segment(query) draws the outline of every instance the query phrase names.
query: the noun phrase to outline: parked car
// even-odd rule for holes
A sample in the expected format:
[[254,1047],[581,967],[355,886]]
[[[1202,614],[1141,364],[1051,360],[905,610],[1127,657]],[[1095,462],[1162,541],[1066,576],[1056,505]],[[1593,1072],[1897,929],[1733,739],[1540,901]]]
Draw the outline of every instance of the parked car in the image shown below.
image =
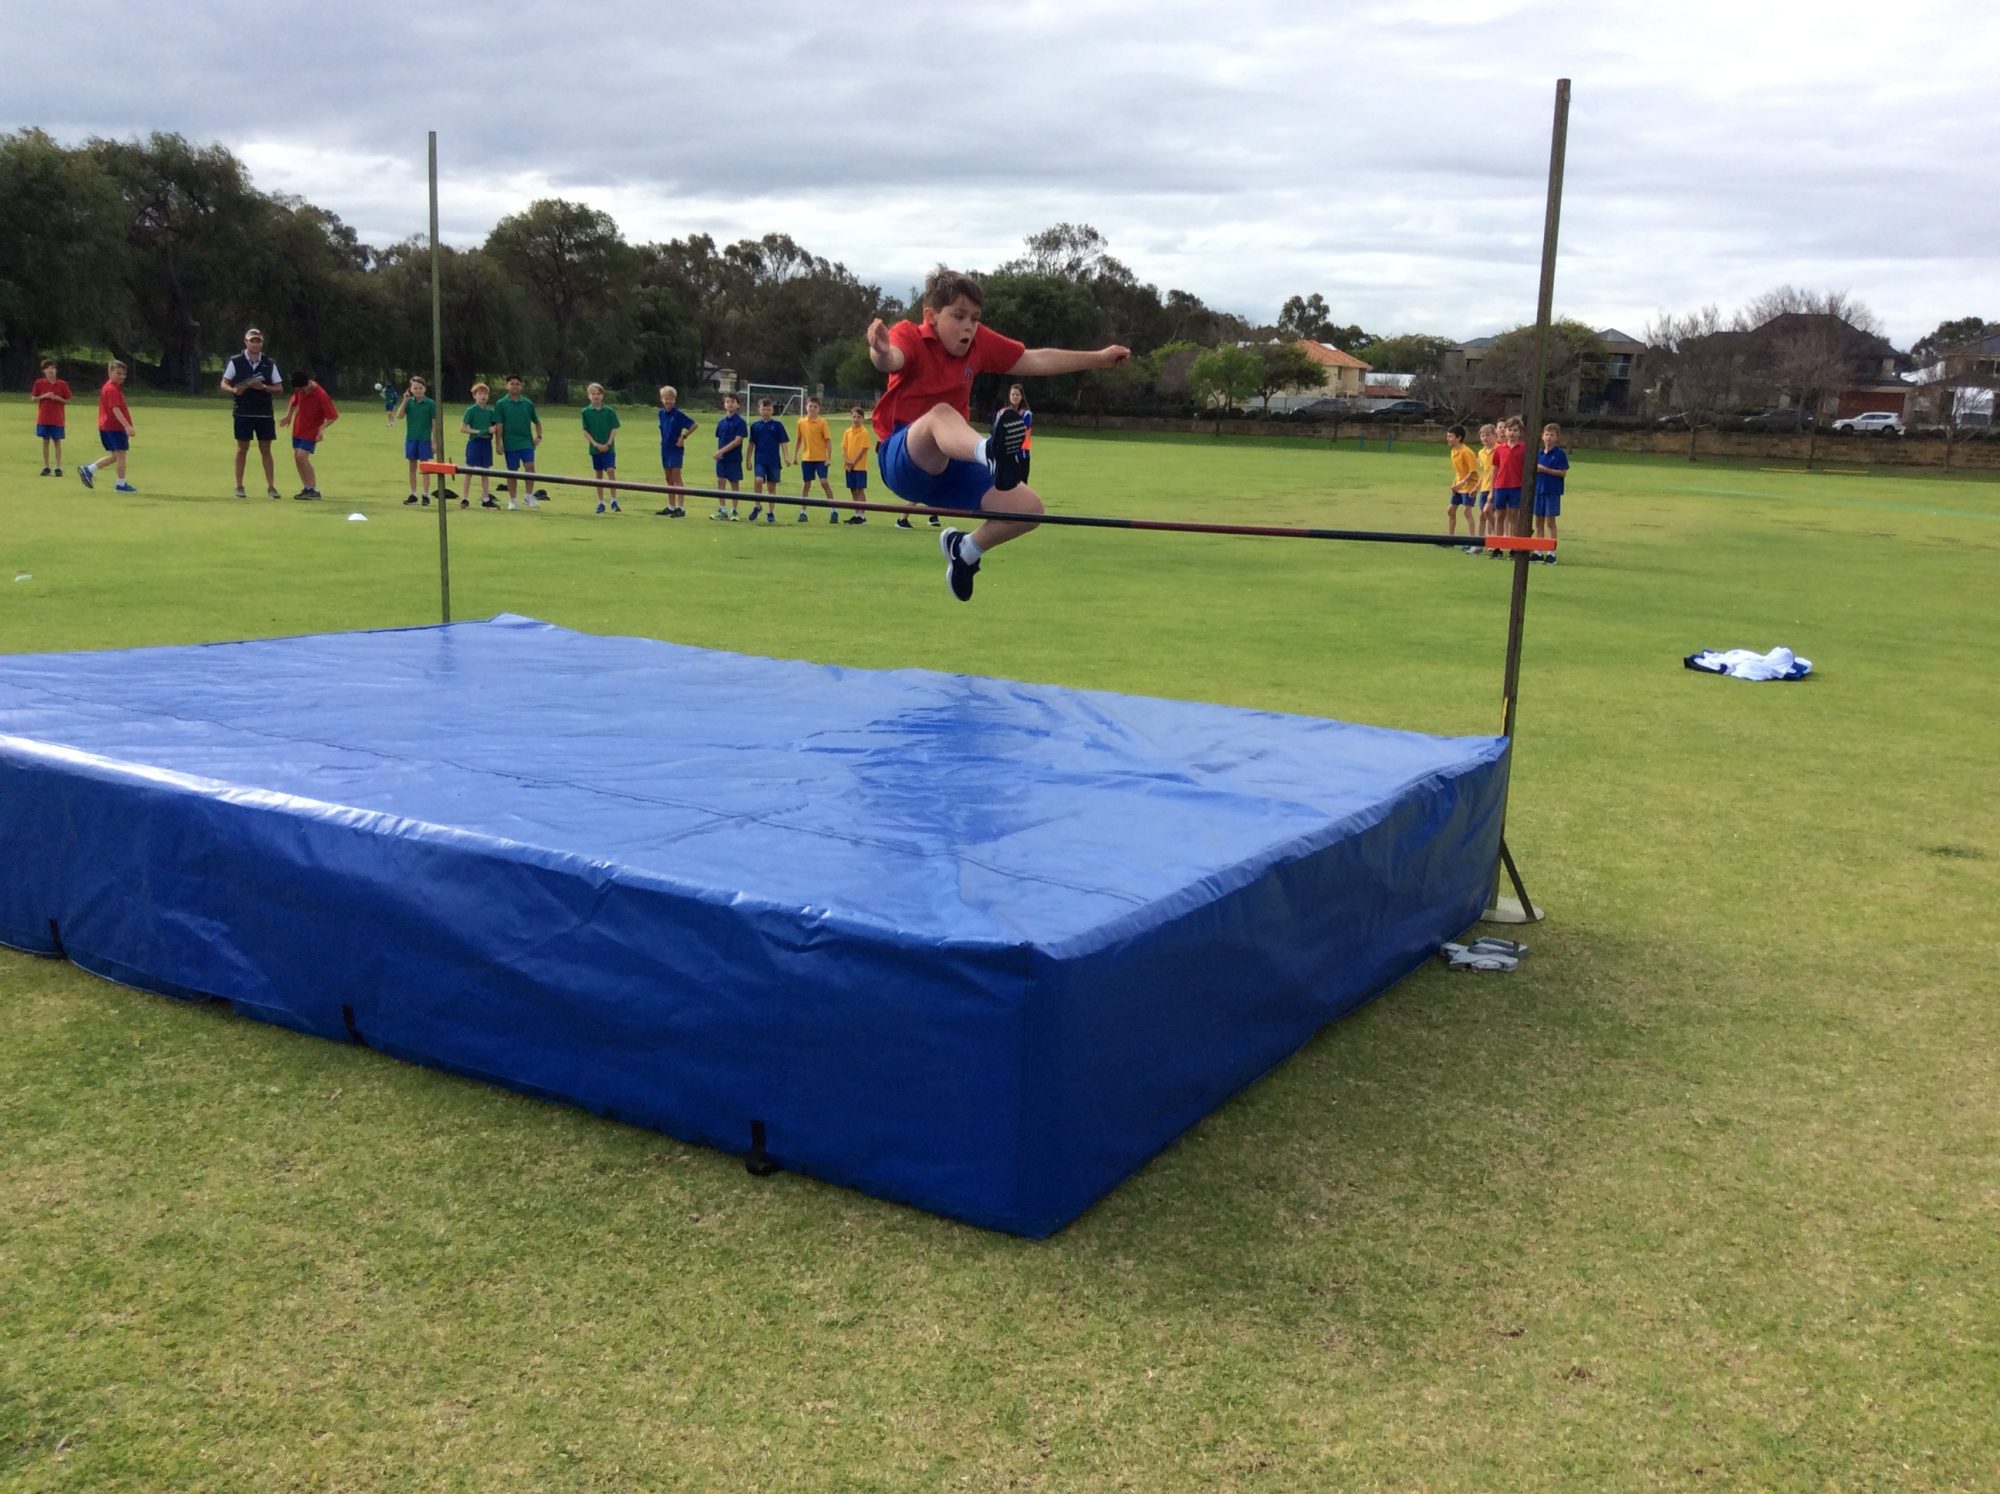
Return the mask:
[[1688,412],[1673,412],[1659,416],[1655,423],[1659,429],[1679,431],[1689,429],[1690,419]]
[[1801,432],[1812,428],[1814,420],[1810,411],[1795,407],[1768,410],[1743,417],[1739,423],[1742,428],[1779,432]]
[[1400,399],[1373,407],[1368,413],[1371,418],[1408,419],[1427,419],[1431,414],[1431,407],[1425,402],[1413,399]]
[[1905,433],[1905,425],[1902,417],[1894,412],[1873,411],[1834,421],[1832,429],[1837,432],[1845,431],[1860,434],[1872,433],[1901,435]]
[[1296,407],[1291,413],[1302,416],[1319,417],[1345,416],[1353,413],[1354,405],[1351,399],[1336,397],[1322,397]]

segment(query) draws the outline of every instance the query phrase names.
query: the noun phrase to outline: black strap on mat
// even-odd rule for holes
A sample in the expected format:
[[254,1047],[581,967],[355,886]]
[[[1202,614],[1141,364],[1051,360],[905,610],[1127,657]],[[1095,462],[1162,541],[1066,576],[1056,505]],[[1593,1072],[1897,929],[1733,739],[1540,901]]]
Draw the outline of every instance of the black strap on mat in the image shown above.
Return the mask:
[[745,1156],[745,1170],[755,1177],[766,1177],[780,1171],[779,1164],[765,1151],[766,1127],[764,1121],[752,1119],[751,1124],[751,1145]]
[[353,1006],[344,1004],[341,1008],[342,1020],[351,1039],[355,1045],[365,1048],[370,1046],[359,1031]]

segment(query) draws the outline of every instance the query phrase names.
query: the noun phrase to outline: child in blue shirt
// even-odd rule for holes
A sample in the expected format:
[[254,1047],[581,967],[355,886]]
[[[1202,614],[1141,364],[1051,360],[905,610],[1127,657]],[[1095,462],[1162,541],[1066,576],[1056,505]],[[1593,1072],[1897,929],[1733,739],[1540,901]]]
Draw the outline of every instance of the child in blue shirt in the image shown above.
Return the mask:
[[[759,401],[759,419],[748,427],[747,438],[753,452],[753,494],[758,495],[770,494],[771,501],[766,512],[766,522],[775,523],[775,498],[782,469],[788,459],[789,434],[784,425],[774,418],[774,402],[767,398]],[[761,497],[755,497],[749,521],[756,522],[762,505]]]
[[[717,443],[715,469],[718,488],[726,489],[733,493],[741,490],[743,450],[749,428],[739,413],[739,400],[735,394],[724,394],[723,399],[724,415],[717,425],[715,434]],[[740,499],[719,500],[717,510],[710,518],[720,520],[740,520]]]
[[[1535,536],[1556,540],[1566,473],[1570,464],[1566,453],[1559,443],[1561,433],[1559,425],[1551,423],[1544,427],[1541,435],[1542,449],[1538,456],[1533,504],[1533,526]],[[1557,563],[1556,551],[1538,552],[1533,557],[1550,564]]]
[[[677,389],[673,386],[663,386],[659,389],[660,409],[658,413],[664,481],[669,488],[683,488],[684,448],[689,435],[699,427],[696,422],[677,406]],[[668,503],[655,515],[676,518],[685,517],[684,502],[676,495],[669,495]]]

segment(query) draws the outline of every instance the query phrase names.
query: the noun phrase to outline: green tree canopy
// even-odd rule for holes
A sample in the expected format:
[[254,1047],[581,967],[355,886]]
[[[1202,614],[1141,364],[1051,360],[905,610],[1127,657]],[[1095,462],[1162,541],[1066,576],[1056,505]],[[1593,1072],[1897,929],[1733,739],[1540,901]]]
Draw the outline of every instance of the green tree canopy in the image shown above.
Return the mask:
[[548,337],[542,351],[547,374],[547,397],[557,403],[569,399],[569,377],[581,346],[599,329],[592,324],[619,308],[632,281],[631,257],[616,223],[607,214],[583,204],[557,199],[540,199],[522,212],[500,220],[487,239],[486,250],[524,289],[546,320]]
[[0,137],[0,374],[10,386],[30,381],[40,355],[68,343],[97,339],[128,319],[121,204],[116,188],[90,156],[63,148],[41,130],[28,129]]
[[1375,371],[1417,374],[1434,374],[1441,368],[1444,355],[1458,345],[1454,339],[1435,334],[1403,334],[1369,341],[1358,352]]
[[1188,385],[1198,404],[1207,407],[1231,408],[1257,392],[1263,377],[1264,364],[1253,349],[1230,345],[1209,350],[1195,359],[1188,372]]

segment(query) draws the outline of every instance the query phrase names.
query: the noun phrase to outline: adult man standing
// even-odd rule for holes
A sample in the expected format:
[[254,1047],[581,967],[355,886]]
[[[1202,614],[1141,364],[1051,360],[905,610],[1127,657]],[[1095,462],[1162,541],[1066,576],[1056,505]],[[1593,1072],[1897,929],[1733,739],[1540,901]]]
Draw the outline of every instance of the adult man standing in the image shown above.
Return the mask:
[[263,333],[254,327],[244,333],[244,348],[228,360],[219,387],[234,398],[235,498],[245,498],[243,479],[250,440],[257,440],[269,499],[282,497],[276,486],[271,446],[276,434],[272,395],[282,391],[282,377],[274,362],[265,354]]

